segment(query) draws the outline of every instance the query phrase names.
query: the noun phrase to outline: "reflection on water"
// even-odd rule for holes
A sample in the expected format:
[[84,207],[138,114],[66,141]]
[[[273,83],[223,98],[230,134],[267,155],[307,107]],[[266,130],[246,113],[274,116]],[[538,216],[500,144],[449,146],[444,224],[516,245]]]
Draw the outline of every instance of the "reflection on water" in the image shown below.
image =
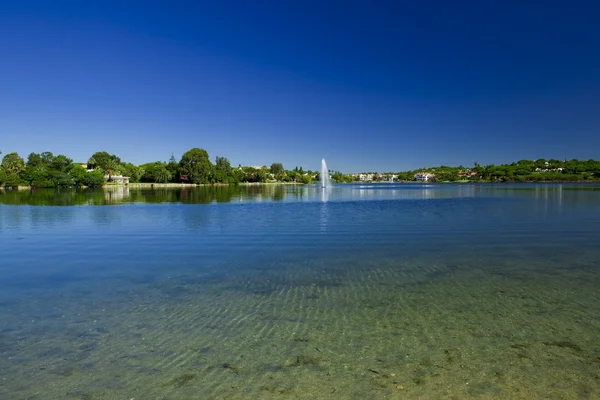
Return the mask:
[[329,197],[331,193],[332,189],[331,187],[323,187],[322,189],[321,187],[320,193],[321,199],[320,197],[321,202],[326,203],[328,200],[329,202]]
[[104,189],[45,189],[23,190],[0,190],[0,204],[21,205],[56,205],[61,206],[84,205],[110,205],[130,203],[169,203],[202,204],[235,202],[240,203],[249,202],[342,201],[387,200],[416,200],[488,196],[493,197],[529,197],[560,205],[562,201],[587,202],[594,201],[594,196],[589,194],[600,192],[600,185],[570,183],[562,184],[395,184],[349,184],[323,188],[316,185],[278,185],[274,184],[260,185],[219,186],[147,188],[139,188],[123,186],[111,186]]
[[130,196],[129,186],[122,186],[109,186],[104,189],[105,195],[105,204],[117,204],[121,203]]

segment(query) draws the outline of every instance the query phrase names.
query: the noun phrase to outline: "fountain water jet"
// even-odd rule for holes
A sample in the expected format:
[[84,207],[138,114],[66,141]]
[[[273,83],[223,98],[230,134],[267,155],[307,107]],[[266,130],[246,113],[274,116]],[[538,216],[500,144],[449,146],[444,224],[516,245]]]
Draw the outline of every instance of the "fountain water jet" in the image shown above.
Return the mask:
[[330,187],[330,181],[329,174],[326,163],[324,158],[322,159],[320,177],[321,187],[323,188]]

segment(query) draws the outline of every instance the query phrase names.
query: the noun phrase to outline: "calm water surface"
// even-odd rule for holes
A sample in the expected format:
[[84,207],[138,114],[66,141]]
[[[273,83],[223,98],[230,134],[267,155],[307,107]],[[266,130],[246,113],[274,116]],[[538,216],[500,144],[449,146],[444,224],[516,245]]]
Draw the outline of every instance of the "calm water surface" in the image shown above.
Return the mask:
[[0,399],[435,399],[600,399],[600,186],[579,184],[506,185],[465,185],[373,184],[336,186],[325,190],[314,186],[267,186],[167,189],[120,188],[104,191],[0,191]]

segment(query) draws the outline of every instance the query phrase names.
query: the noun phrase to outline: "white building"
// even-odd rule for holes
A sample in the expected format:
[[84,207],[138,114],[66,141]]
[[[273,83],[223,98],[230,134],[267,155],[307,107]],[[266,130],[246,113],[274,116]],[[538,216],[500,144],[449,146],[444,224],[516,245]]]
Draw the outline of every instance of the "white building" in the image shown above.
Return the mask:
[[414,180],[426,182],[431,181],[435,181],[435,174],[433,174],[425,172],[420,172],[414,175]]

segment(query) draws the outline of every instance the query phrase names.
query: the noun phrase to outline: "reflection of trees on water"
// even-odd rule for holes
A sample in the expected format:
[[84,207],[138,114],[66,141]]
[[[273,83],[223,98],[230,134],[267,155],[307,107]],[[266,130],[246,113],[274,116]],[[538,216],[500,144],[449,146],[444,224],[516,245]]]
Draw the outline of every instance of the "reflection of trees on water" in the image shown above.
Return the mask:
[[76,205],[111,205],[131,203],[177,203],[192,204],[295,201],[318,200],[322,201],[339,200],[428,199],[466,197],[519,197],[533,198],[553,204],[597,202],[598,196],[590,196],[590,192],[600,193],[600,186],[596,184],[476,184],[454,185],[450,184],[428,185],[411,184],[405,185],[395,185],[385,184],[336,186],[323,193],[322,188],[309,185],[266,185],[162,187],[146,187],[142,188],[122,186],[115,186],[102,189],[60,189],[0,190],[0,204],[17,205],[69,206]]
[[275,186],[272,197],[271,197],[273,201],[280,201],[284,199],[285,195],[285,191],[283,186],[281,186],[277,185],[279,186]]
[[32,189],[30,190],[0,190],[0,204],[15,205],[59,206],[67,206],[93,204],[98,205],[107,204],[104,191],[100,189]]
[[243,202],[283,201],[287,198],[294,199],[302,198],[305,194],[307,188],[300,186],[270,185],[252,185],[210,186],[165,188],[136,188],[125,186],[117,186],[100,189],[42,189],[20,190],[0,190],[0,204],[15,205],[45,205],[62,206],[85,205],[106,205],[132,203],[173,203],[196,204]]

